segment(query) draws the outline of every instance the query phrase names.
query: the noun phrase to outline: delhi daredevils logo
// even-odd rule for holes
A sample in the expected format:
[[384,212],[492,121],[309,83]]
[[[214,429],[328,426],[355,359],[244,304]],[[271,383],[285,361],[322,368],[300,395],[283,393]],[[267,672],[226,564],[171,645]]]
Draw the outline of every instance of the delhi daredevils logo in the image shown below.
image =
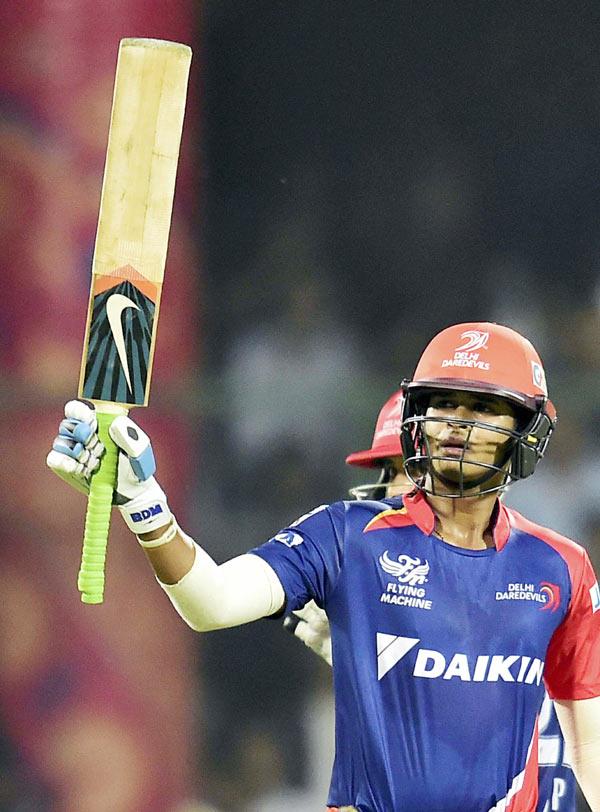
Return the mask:
[[468,351],[472,351],[480,349],[487,349],[487,346],[489,338],[489,332],[477,331],[466,331],[461,334],[461,339],[466,339],[466,343],[461,346],[456,348],[455,352]]
[[540,593],[546,596],[547,600],[544,606],[540,607],[543,612],[549,610],[554,613],[560,606],[560,587],[556,585],[546,582],[542,582],[540,586]]

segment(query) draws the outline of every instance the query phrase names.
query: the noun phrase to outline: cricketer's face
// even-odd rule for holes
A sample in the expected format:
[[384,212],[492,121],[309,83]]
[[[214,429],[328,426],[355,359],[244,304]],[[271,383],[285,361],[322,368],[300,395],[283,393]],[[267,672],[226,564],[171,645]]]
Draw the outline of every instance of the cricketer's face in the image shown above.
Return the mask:
[[[506,448],[510,440],[508,435],[497,430],[513,431],[517,423],[514,409],[508,401],[496,396],[460,391],[442,391],[431,396],[427,410],[424,428],[430,451],[432,472],[436,479],[451,488],[453,483],[462,484],[462,490],[476,489],[481,478],[492,469],[487,466],[505,467]],[[498,473],[497,478],[503,477],[504,473]]]

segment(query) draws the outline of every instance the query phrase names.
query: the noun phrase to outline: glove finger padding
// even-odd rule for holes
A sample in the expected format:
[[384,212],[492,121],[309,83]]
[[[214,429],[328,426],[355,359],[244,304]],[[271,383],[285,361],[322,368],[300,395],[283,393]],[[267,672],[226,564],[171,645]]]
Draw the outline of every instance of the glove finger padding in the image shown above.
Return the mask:
[[97,421],[93,406],[83,401],[73,400],[65,405],[65,419],[59,424],[59,433],[54,440],[52,449],[47,456],[46,463],[56,474],[73,487],[86,494],[89,492],[89,482],[91,475],[99,466],[101,457],[105,450],[97,435]]
[[109,433],[112,439],[127,456],[130,465],[131,483],[137,483],[145,481],[151,477],[156,472],[156,465],[154,455],[149,437],[133,420],[126,416],[119,416],[114,420],[109,428]]
[[117,416],[108,430],[112,439],[121,450],[119,456],[117,486],[114,501],[129,528],[138,535],[150,532],[166,526],[171,522],[172,517],[164,492],[153,476],[156,466],[154,455],[149,437],[136,423],[126,416]]
[[82,464],[60,452],[52,450],[47,454],[46,462],[49,468],[62,479],[75,489],[86,495],[89,493],[89,471],[86,475],[85,468]]

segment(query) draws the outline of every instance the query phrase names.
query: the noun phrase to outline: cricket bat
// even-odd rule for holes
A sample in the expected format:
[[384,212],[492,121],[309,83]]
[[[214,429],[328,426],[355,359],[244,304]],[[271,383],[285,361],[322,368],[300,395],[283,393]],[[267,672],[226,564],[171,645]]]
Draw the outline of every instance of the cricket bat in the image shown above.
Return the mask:
[[146,406],[148,401],[161,292],[164,274],[191,55],[191,50],[187,45],[154,39],[128,38],[120,41],[97,232],[92,267],[92,279],[78,393],[78,397],[93,402],[97,412],[99,436],[106,449],[99,467],[91,478],[78,583],[83,603],[95,604],[103,602],[106,550],[117,470],[118,449],[109,436],[108,428],[117,415],[127,413],[133,406]]

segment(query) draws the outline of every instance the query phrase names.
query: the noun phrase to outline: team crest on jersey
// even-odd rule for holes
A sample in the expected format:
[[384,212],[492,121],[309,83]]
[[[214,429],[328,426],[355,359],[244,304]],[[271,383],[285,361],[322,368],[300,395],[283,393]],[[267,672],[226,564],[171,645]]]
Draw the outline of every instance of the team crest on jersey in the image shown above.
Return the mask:
[[543,611],[555,612],[560,606],[561,600],[561,591],[558,585],[547,582],[541,582],[538,587],[533,583],[526,583],[512,582],[507,584],[507,589],[503,591],[496,591],[496,601],[528,601],[540,604],[539,609]]
[[592,612],[594,613],[600,610],[600,587],[597,581],[590,590],[590,594],[592,606]]
[[387,549],[379,558],[379,564],[384,572],[393,576],[396,580],[388,583],[386,589],[380,596],[380,602],[392,605],[431,610],[433,603],[428,597],[424,586],[427,582],[430,569],[429,563],[425,560],[404,554],[399,555],[396,560],[390,557]]
[[560,607],[560,586],[546,582],[542,582],[539,590],[542,595],[546,596],[547,600],[544,606],[541,607],[542,611],[549,611],[554,612]]
[[430,567],[428,561],[421,562],[421,559],[404,554],[398,556],[396,561],[390,558],[387,550],[379,557],[379,562],[383,570],[387,573],[396,577],[399,583],[406,583],[414,586],[426,583]]
[[364,533],[375,530],[387,529],[412,525],[414,522],[409,516],[406,507],[399,509],[390,509],[383,511],[372,518],[365,527],[363,531]]

